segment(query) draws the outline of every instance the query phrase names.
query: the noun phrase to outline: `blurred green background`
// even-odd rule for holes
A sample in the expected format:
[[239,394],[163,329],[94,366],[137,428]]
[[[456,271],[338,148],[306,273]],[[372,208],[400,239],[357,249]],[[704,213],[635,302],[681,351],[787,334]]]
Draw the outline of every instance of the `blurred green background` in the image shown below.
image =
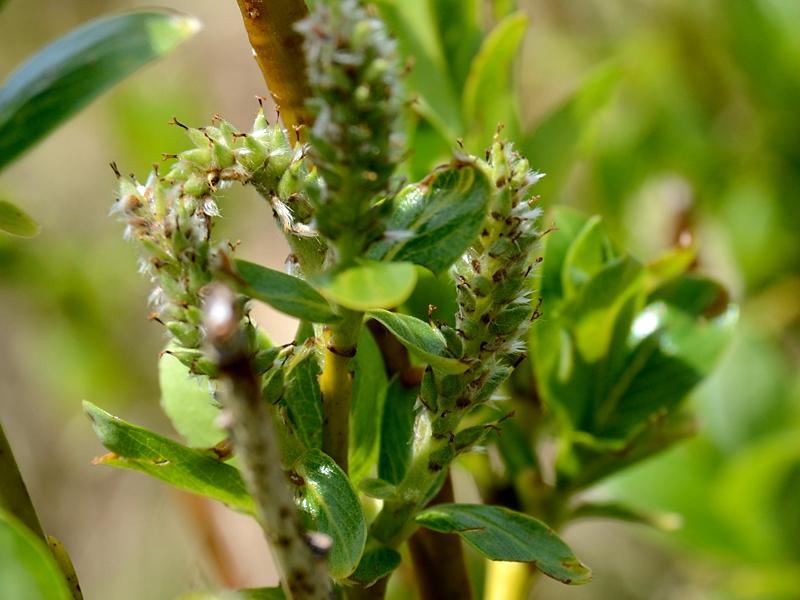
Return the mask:
[[[699,269],[724,281],[743,313],[736,337],[713,377],[694,394],[699,436],[607,483],[609,491],[636,504],[680,512],[685,522],[680,531],[661,536],[634,526],[597,523],[573,526],[565,536],[595,572],[595,583],[583,588],[563,588],[542,580],[536,598],[799,598],[800,586],[800,242],[800,1],[788,0],[524,0],[518,7],[529,18],[520,56],[514,64],[516,98],[480,98],[489,110],[501,100],[517,114],[506,125],[534,166],[548,174],[539,188],[544,205],[567,204],[604,215],[615,238],[643,260],[690,236],[699,247]],[[184,149],[186,141],[169,117],[201,126],[216,112],[246,128],[257,109],[253,95],[265,93],[233,0],[170,0],[161,3],[201,18],[206,28],[171,55],[120,84],[0,175],[0,194],[22,206],[42,224],[42,233],[32,241],[0,235],[0,414],[46,528],[60,537],[71,553],[88,598],[170,598],[187,589],[218,583],[219,574],[200,524],[220,530],[235,582],[244,586],[271,583],[275,577],[259,556],[265,549],[253,525],[221,508],[196,504],[152,480],[89,465],[101,449],[80,411],[80,400],[89,399],[130,420],[170,434],[158,406],[157,357],[164,341],[162,329],[146,320],[148,283],[136,273],[134,249],[121,241],[121,227],[107,216],[115,188],[109,160],[142,177],[161,153]],[[9,1],[0,14],[0,78],[47,42],[100,14],[150,5],[133,1]],[[287,251],[268,210],[250,191],[226,191],[222,234],[243,240],[240,255],[279,268]],[[279,342],[290,339],[293,324],[264,309],[256,317]],[[420,166],[439,151],[421,127],[414,142]],[[483,6],[486,32],[514,3],[497,1]],[[490,141],[482,129],[466,139],[475,151]],[[473,54],[467,35],[448,42]],[[464,82],[454,81],[454,94],[461,97]]]

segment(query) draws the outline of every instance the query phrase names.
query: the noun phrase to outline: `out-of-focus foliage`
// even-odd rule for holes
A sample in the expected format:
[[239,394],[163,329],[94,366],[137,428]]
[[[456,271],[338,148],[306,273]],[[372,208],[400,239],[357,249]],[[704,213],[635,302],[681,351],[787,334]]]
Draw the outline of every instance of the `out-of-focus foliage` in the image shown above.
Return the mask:
[[[723,278],[741,307],[742,319],[714,377],[693,395],[698,434],[657,460],[646,462],[608,486],[618,497],[654,508],[676,511],[684,516],[684,527],[672,538],[710,565],[724,565],[709,582],[706,569],[695,568],[699,577],[724,597],[791,598],[800,588],[797,542],[798,472],[800,464],[795,441],[800,435],[800,382],[798,378],[800,250],[795,233],[800,225],[800,138],[796,114],[800,101],[800,6],[790,0],[611,2],[602,0],[573,3],[529,0],[519,6],[532,22],[513,68],[516,92],[498,86],[508,69],[497,48],[499,32],[507,30],[502,43],[514,44],[510,3],[493,3],[492,19],[480,19],[482,3],[418,2],[421,10],[401,9],[405,3],[385,1],[379,4],[396,26],[403,50],[414,57],[409,86],[417,96],[419,119],[411,128],[418,169],[439,158],[461,136],[473,152],[488,141],[491,124],[465,120],[465,114],[476,118],[474,96],[481,97],[481,113],[503,121],[534,167],[548,174],[540,185],[543,204],[569,204],[602,214],[616,241],[648,260],[677,243],[697,248],[696,269]],[[547,299],[533,337],[545,335],[560,308]],[[498,53],[492,80],[476,74],[488,52]],[[709,350],[693,339],[688,347],[702,360],[709,358]],[[570,230],[564,214],[554,218],[557,228]],[[478,93],[470,87],[483,80],[486,84]]]

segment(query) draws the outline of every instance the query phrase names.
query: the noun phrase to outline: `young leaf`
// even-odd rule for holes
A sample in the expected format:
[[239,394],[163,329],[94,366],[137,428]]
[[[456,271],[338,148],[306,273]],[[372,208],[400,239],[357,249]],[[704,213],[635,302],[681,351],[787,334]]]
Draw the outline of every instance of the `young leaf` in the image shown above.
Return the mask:
[[451,79],[457,93],[461,91],[468,74],[469,68],[474,56],[480,48],[482,36],[481,25],[481,14],[482,4],[480,0],[437,0],[432,3],[432,7],[444,55],[448,63]]
[[367,313],[369,317],[378,321],[391,331],[402,344],[436,369],[442,372],[455,374],[464,372],[468,367],[468,365],[448,355],[446,343],[443,336],[438,330],[421,320],[410,316],[382,310],[374,310]]
[[295,433],[307,450],[321,447],[323,420],[320,389],[318,381],[319,369],[316,359],[313,355],[304,360],[291,371],[286,391],[285,403]]
[[380,451],[378,465],[378,476],[390,484],[396,484],[400,482],[405,474],[411,459],[413,431],[415,417],[414,410],[417,393],[416,388],[408,388],[402,384],[399,378],[394,378],[391,383],[387,392],[382,423],[380,441]]
[[368,475],[378,456],[380,433],[388,382],[381,352],[367,327],[362,327],[357,346],[358,350],[354,359],[355,364],[350,421],[349,473],[352,481],[356,483],[364,477]]
[[614,257],[614,252],[600,217],[595,215],[589,219],[579,233],[567,252],[561,271],[562,285],[565,295],[570,296],[576,293],[578,289],[588,282],[590,278]]
[[161,392],[160,405],[177,431],[190,447],[207,448],[213,447],[227,437],[225,433],[215,422],[220,413],[219,408],[213,404],[211,384],[206,376],[192,375],[186,366],[168,352],[164,352],[159,360],[159,381]]
[[501,507],[476,504],[440,504],[424,510],[415,519],[421,526],[443,533],[456,533],[479,552],[491,560],[533,562],[538,569],[546,575],[564,583],[576,585],[588,583],[591,578],[591,571],[578,560],[568,546],[546,525],[530,516]]
[[0,231],[22,237],[32,237],[38,234],[40,229],[39,225],[28,215],[18,207],[8,201],[0,200]]
[[292,471],[304,481],[297,489],[298,496],[297,502],[308,529],[320,531],[330,536],[333,543],[328,559],[328,566],[333,577],[339,579],[347,577],[355,570],[361,558],[366,543],[367,529],[365,517],[356,493],[346,475],[336,463],[327,455],[318,450],[313,450],[304,454],[292,467]]
[[0,89],[0,169],[6,166],[49,132],[104,91],[155,58],[167,53],[199,30],[200,26],[196,19],[170,11],[149,10],[128,13],[94,20],[50,44],[31,58],[14,72]]
[[365,552],[357,568],[348,579],[365,587],[368,587],[378,580],[388,575],[398,567],[401,561],[401,555],[396,551],[390,548],[384,547],[376,547]]
[[477,135],[478,141],[483,145],[489,144],[496,130],[498,123],[505,123],[508,136],[513,139],[518,133],[519,123],[511,76],[511,66],[522,42],[527,25],[527,17],[521,13],[515,13],[504,18],[492,31],[484,41],[478,53],[473,60],[465,83],[463,99],[464,120]]
[[380,241],[369,250],[369,255],[373,258],[396,261],[409,261],[427,268],[435,274],[448,268],[465,252],[479,233],[485,219],[492,185],[484,171],[474,165],[459,163],[446,168],[438,170],[420,183],[406,187],[395,200],[392,214],[386,227],[390,230],[410,232],[412,236],[396,241]]
[[379,262],[364,260],[357,265],[337,274],[322,287],[322,292],[330,299],[340,305],[352,310],[362,312],[372,309],[383,308],[394,308],[402,304],[413,292],[417,278],[416,270],[413,264],[406,262]]
[[65,578],[44,542],[11,515],[0,509],[0,598],[23,600],[72,600],[72,595],[67,586]]
[[83,407],[100,441],[112,453],[95,460],[96,464],[103,464],[142,472],[180,489],[220,501],[239,511],[252,514],[254,509],[253,502],[237,469],[220,461],[210,452],[188,448],[140,427],[128,423],[85,401]]
[[243,260],[236,260],[236,267],[238,274],[246,284],[240,290],[251,297],[266,303],[286,314],[297,318],[317,323],[333,323],[339,319],[323,296],[302,279]]

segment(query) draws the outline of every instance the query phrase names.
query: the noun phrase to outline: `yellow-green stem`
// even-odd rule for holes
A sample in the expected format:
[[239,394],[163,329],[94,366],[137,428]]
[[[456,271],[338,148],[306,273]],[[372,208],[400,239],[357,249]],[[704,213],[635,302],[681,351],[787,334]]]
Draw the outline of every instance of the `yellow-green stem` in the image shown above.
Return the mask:
[[325,331],[325,345],[323,367],[319,379],[323,408],[323,425],[322,450],[333,458],[343,471],[348,472],[349,423],[352,394],[352,377],[349,364],[356,351],[356,345],[363,315],[350,311],[342,310],[343,320]]

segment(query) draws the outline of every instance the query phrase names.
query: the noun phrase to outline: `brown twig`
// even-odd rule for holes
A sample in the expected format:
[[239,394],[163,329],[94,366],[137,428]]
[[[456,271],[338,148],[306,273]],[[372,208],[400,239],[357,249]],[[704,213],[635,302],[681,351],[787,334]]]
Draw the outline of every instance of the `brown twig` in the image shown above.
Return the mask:
[[284,593],[288,599],[328,600],[331,592],[330,583],[324,561],[324,552],[312,547],[305,534],[282,463],[275,425],[269,402],[262,400],[261,381],[254,369],[247,334],[240,326],[242,316],[234,294],[222,284],[215,284],[208,293],[204,308],[207,340],[215,352],[223,386],[222,403],[227,415],[228,425],[237,454],[241,460],[241,469],[256,508],[256,517],[272,549]]
[[305,59],[302,47],[302,36],[294,29],[294,25],[308,14],[304,0],[237,0],[251,46],[268,88],[280,109],[281,118],[287,130],[311,124],[314,119],[304,103],[311,96],[306,74]]

